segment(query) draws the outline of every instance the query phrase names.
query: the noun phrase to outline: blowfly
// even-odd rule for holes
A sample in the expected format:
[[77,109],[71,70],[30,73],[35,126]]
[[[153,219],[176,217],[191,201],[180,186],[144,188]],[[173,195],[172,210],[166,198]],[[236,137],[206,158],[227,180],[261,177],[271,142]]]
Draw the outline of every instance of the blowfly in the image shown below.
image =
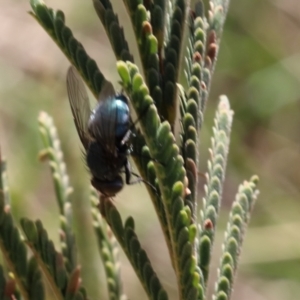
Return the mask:
[[131,131],[131,122],[129,106],[127,97],[122,94],[116,94],[111,83],[106,80],[98,98],[98,103],[95,109],[91,110],[87,92],[83,82],[75,67],[71,66],[68,71],[67,76],[67,88],[69,100],[76,128],[81,141],[84,147],[86,162],[92,176],[91,183],[95,189],[99,191],[103,196],[111,197],[118,193],[122,188],[124,184],[121,173],[125,173],[126,184],[130,184],[131,173],[128,158],[131,146],[129,142]]

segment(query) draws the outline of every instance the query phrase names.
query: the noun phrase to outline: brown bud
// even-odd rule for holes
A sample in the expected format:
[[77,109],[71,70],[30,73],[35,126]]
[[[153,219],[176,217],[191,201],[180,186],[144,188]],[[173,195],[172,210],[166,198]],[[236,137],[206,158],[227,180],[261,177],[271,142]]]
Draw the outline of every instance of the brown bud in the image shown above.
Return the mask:
[[214,226],[211,220],[210,219],[206,219],[204,222],[204,229],[208,230],[212,230]]
[[147,21],[144,21],[142,25],[143,34],[147,36],[151,34],[152,34],[152,28],[151,24]]
[[217,48],[217,44],[213,43],[209,45],[209,47],[208,51],[207,56],[210,57],[211,61],[214,61],[216,56],[218,46]]
[[216,43],[216,38],[217,40],[216,33],[213,29],[212,31],[210,31],[208,35],[208,39],[207,41],[208,45],[213,44],[211,43]]
[[193,60],[196,62],[199,62],[200,63],[202,59],[202,58],[201,54],[197,51],[198,52],[195,52],[193,56]]
[[196,14],[194,10],[190,9],[189,11],[190,17],[194,20],[196,18]]
[[206,56],[205,59],[205,67],[210,70],[212,65],[212,62],[210,57],[208,56]]

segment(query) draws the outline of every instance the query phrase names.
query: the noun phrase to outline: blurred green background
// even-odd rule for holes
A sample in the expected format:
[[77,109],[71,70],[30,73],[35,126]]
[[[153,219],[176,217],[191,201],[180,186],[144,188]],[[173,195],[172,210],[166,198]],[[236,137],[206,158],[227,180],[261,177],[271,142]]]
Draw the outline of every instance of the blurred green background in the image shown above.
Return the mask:
[[[229,209],[239,183],[256,173],[260,178],[260,196],[254,210],[242,253],[233,299],[254,300],[299,299],[300,291],[300,2],[295,0],[232,0],[230,6],[205,118],[205,125],[201,133],[201,163],[200,172],[205,172],[214,114],[220,93],[227,95],[235,112],[220,223],[215,248],[212,277],[216,277],[216,268]],[[98,257],[89,214],[88,191],[89,177],[83,162],[80,143],[74,127],[67,97],[65,82],[68,61],[35,20],[26,13],[31,8],[26,0],[0,0],[0,138],[1,150],[8,160],[8,174],[12,197],[12,210],[17,221],[23,216],[42,219],[52,239],[58,243],[58,212],[48,165],[38,161],[38,153],[42,146],[39,136],[37,118],[40,111],[45,111],[52,115],[59,132],[71,183],[74,188],[73,200],[75,226],[82,264],[83,282],[90,292],[92,299],[100,299],[100,294],[105,294],[102,265]],[[175,280],[157,219],[144,187],[139,185],[127,187],[115,198],[115,202],[124,217],[132,214],[136,220],[138,234],[172,300],[176,298]],[[47,5],[65,12],[68,24],[107,77],[117,86],[118,77],[115,68],[115,60],[102,27],[93,9],[92,1],[74,0],[70,1],[48,0]],[[121,254],[123,279],[125,291],[132,300],[145,298],[144,293],[126,258]],[[129,44],[136,50],[129,20],[120,1],[114,0],[115,7],[128,35]],[[200,182],[199,190],[201,195],[204,182]],[[98,293],[99,285],[104,289]]]

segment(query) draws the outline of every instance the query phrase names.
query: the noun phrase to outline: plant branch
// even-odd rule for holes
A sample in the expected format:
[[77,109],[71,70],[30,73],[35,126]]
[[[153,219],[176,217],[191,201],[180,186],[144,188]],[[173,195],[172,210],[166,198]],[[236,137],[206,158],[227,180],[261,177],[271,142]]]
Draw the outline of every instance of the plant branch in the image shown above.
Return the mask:
[[215,288],[213,299],[230,299],[232,293],[234,281],[238,265],[238,261],[243,243],[245,233],[250,219],[250,215],[256,200],[259,193],[257,189],[258,180],[258,176],[254,176],[249,180],[240,185],[235,200],[232,205],[232,208],[230,212],[229,220],[225,234],[225,237],[222,249],[223,248],[218,275],[218,279]]
[[168,298],[166,291],[165,291],[152,267],[151,263],[144,249],[142,248],[134,229],[135,225],[132,217],[128,218],[123,225],[122,219],[118,211],[109,198],[100,195],[99,211],[106,220],[124,251],[142,284],[150,300],[167,300]]

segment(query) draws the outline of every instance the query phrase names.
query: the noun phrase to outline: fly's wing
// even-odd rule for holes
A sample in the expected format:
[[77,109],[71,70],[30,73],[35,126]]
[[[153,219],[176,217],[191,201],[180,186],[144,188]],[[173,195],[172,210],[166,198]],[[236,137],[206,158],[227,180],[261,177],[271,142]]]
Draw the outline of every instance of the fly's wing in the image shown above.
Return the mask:
[[116,130],[117,118],[118,111],[113,107],[114,103],[114,98],[108,98],[98,103],[99,105],[97,109],[95,109],[95,117],[89,125],[89,129],[92,134],[96,139],[102,146],[102,149],[106,152],[102,155],[105,155],[107,159],[114,156],[116,149],[115,134]]
[[88,127],[88,123],[91,113],[91,111],[88,96],[83,81],[74,66],[70,66],[68,70],[67,77],[67,88],[69,100],[74,120],[77,131],[81,141],[85,149],[87,149],[89,142]]
[[[103,132],[103,136],[105,137],[106,143],[106,147],[109,152],[114,155],[116,155],[116,144],[115,133],[116,135],[117,118],[118,110],[114,109],[115,110],[109,110],[109,112],[107,116],[106,115],[107,120],[106,124],[102,124],[105,126]],[[104,101],[109,101],[108,99]]]
[[115,151],[116,147],[115,142],[116,118],[117,110],[111,108],[111,104],[116,95],[114,87],[110,81],[105,80],[102,85],[98,98],[99,105],[103,106],[102,107],[101,112],[101,123],[98,127],[98,136],[99,140],[106,150],[107,159],[108,158],[115,155]]
[[113,86],[111,82],[106,80],[105,80],[102,85],[100,93],[98,98],[98,102],[102,102],[112,98],[115,97],[116,94]]

